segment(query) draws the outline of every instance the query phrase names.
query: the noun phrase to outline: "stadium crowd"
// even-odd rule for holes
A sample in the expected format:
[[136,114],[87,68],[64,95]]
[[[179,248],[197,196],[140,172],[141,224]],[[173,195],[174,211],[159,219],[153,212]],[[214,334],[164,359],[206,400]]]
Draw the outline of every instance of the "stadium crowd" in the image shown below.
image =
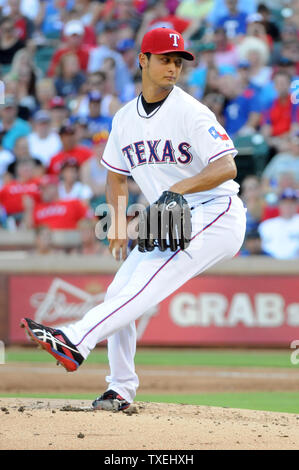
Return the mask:
[[[265,255],[280,259],[299,258],[299,1],[292,0],[131,0],[0,0],[0,190],[0,228],[9,231],[33,229],[36,234],[36,250],[40,253],[53,253],[52,232],[58,230],[78,230],[82,241],[78,250],[82,253],[107,253],[107,242],[97,240],[95,233],[95,208],[105,202],[105,186],[106,170],[99,163],[111,129],[112,119],[117,110],[140,93],[141,79],[138,58],[142,36],[151,28],[165,26],[178,30],[196,56],[195,64],[186,62],[178,85],[208,106],[215,114],[234,141],[239,153],[236,160],[242,199],[247,208],[247,234],[240,256]],[[138,187],[131,179],[129,204],[142,200]]]

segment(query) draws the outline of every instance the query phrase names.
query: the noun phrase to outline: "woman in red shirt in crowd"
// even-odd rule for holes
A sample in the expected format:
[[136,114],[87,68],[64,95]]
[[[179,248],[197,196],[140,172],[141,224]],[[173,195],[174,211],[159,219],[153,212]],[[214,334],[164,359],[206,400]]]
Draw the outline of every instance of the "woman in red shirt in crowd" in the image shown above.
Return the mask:
[[58,175],[61,169],[62,163],[69,158],[74,158],[77,162],[79,167],[86,161],[93,156],[93,153],[88,147],[76,144],[75,127],[69,124],[67,124],[62,126],[59,133],[62,143],[63,148],[59,153],[53,156],[50,162],[48,169],[48,173],[54,175]]
[[31,158],[27,158],[19,161],[16,165],[16,178],[4,185],[0,191],[0,203],[4,208],[8,216],[16,216],[21,218],[24,207],[23,202],[25,196],[30,196],[34,201],[39,202],[39,191],[38,180],[33,176],[34,174],[35,161]]
[[58,190],[58,184],[59,180],[57,176],[53,175],[46,175],[40,180],[41,198],[40,202],[35,203],[33,199],[29,197],[26,198],[25,203],[25,211],[24,220],[27,228],[30,229],[41,225],[49,227],[52,230],[73,230],[77,229],[78,223],[81,219],[92,217],[92,212],[88,207],[79,200],[76,199],[59,201]]

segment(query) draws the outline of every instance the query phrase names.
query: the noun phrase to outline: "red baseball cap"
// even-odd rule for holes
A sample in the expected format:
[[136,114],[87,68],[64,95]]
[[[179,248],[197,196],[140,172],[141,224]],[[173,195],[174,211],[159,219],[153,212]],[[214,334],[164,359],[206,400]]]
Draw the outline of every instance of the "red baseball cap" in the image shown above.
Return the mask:
[[65,100],[60,96],[55,96],[50,100],[49,105],[50,109],[57,108],[65,108],[66,106]]
[[164,54],[174,52],[178,53],[185,59],[190,61],[195,59],[193,54],[185,50],[184,41],[182,35],[178,32],[172,29],[162,27],[153,29],[145,34],[142,41],[141,48],[141,53]]

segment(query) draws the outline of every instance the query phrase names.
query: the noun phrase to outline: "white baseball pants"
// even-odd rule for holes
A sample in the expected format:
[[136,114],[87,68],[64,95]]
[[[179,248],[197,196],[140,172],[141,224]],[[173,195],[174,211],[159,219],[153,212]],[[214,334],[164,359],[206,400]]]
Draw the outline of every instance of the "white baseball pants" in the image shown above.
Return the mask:
[[246,224],[245,210],[239,196],[229,196],[218,197],[205,204],[197,203],[192,211],[192,239],[187,250],[172,252],[168,250],[161,252],[157,249],[151,252],[141,253],[136,247],[120,267],[108,289],[104,302],[88,311],[84,317],[79,321],[61,329],[78,349],[85,359],[96,344],[108,338],[108,354],[111,374],[106,379],[109,384],[108,388],[117,392],[129,402],[134,400],[139,383],[135,370],[134,359],[136,348],[136,339],[135,320],[150,308],[162,301],[190,279],[218,262],[231,258],[239,251],[244,239]]

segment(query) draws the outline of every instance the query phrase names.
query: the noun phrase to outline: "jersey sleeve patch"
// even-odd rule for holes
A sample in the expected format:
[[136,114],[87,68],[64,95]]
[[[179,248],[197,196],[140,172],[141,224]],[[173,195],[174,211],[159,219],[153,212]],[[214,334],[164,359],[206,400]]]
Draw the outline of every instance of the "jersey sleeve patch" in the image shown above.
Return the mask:
[[228,141],[230,140],[229,136],[225,133],[222,134],[218,131],[216,129],[213,125],[212,127],[210,127],[208,131],[215,140],[219,139],[223,141]]

